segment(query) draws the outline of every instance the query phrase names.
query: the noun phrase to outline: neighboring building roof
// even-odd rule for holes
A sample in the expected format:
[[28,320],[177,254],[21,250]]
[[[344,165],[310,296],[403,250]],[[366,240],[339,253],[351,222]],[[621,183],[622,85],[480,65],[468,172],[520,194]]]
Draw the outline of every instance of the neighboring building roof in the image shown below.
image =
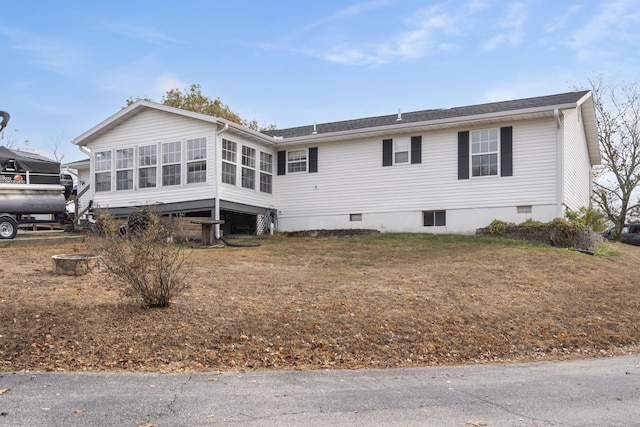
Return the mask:
[[81,168],[89,168],[90,166],[90,160],[91,159],[88,158],[80,160],[62,164],[61,167],[66,168],[76,169]]
[[511,111],[535,109],[543,107],[554,107],[575,104],[590,92],[588,91],[581,91],[553,95],[483,104],[451,108],[444,108],[402,113],[373,117],[350,120],[266,131],[264,133],[273,137],[292,138],[314,134],[321,134],[401,124],[434,121],[480,115],[511,112]]

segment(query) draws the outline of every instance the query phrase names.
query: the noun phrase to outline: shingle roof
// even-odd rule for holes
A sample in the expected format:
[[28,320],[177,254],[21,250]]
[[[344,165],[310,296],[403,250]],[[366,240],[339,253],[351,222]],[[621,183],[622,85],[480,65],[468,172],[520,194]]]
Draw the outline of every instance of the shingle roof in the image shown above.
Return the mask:
[[575,103],[586,95],[589,91],[578,91],[559,94],[514,100],[443,109],[435,109],[401,113],[402,120],[398,121],[398,114],[395,114],[350,120],[266,131],[264,133],[270,136],[287,138],[291,138],[309,135],[315,130],[316,134],[321,134],[392,125],[400,123],[404,124],[409,123],[424,122],[470,116],[530,109]]

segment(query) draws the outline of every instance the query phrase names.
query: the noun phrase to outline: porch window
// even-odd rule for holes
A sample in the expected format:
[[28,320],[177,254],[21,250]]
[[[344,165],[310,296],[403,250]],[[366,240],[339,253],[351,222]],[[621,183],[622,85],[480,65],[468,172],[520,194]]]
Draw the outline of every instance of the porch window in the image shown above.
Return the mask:
[[498,129],[490,129],[488,130],[471,131],[471,138],[472,162],[472,177],[485,176],[492,176],[498,174]]
[[237,150],[237,145],[235,142],[224,139],[222,141],[222,162],[221,166],[222,176],[221,178],[223,183],[234,185],[236,185],[236,172]]
[[95,166],[95,192],[104,192],[111,191],[111,151],[103,151],[101,152],[96,152],[94,160]]
[[206,138],[195,139],[187,140],[187,184],[202,182],[206,182]]
[[162,143],[162,185],[166,186],[181,185],[181,143],[179,142]]
[[133,178],[134,156],[134,148],[129,148],[125,149],[120,149],[116,150],[116,191],[125,190],[129,190],[133,189]]
[[157,184],[157,145],[150,145],[148,146],[143,146],[138,148],[138,188],[155,188]]
[[306,172],[307,168],[307,151],[303,149],[301,150],[297,150],[287,151],[287,166],[288,164],[287,173]]
[[273,155],[268,153],[260,152],[260,191],[262,192],[272,194],[272,188],[273,160]]
[[256,158],[256,150],[253,148],[242,145],[242,188],[255,189],[255,178],[256,170],[255,172]]

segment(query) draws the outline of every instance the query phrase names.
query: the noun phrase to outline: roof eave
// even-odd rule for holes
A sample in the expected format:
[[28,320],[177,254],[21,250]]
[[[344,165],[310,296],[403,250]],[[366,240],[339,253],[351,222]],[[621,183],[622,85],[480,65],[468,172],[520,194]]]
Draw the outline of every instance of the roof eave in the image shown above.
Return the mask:
[[599,139],[597,127],[597,121],[595,115],[595,108],[593,102],[593,96],[591,91],[577,102],[577,107],[579,107],[584,129],[591,166],[600,165],[602,161],[602,157],[599,145]]
[[393,132],[410,132],[414,130],[425,130],[478,125],[484,123],[489,123],[499,121],[513,121],[523,119],[529,119],[539,117],[547,117],[553,115],[554,110],[561,109],[576,108],[576,103],[563,104],[502,112],[489,113],[470,116],[455,117],[451,118],[407,123],[398,123],[390,125],[365,128],[343,131],[319,134],[314,134],[288,138],[271,137],[280,145],[311,143],[349,139],[363,138],[371,135],[375,135]]
[[217,117],[152,102],[143,100],[138,100],[114,114],[89,130],[77,137],[72,141],[75,145],[84,146],[90,141],[106,133],[137,114],[148,109],[152,109],[211,123],[217,125],[221,124],[226,125],[234,131],[254,140],[268,144],[274,144],[273,140],[267,136],[263,134],[231,121]]

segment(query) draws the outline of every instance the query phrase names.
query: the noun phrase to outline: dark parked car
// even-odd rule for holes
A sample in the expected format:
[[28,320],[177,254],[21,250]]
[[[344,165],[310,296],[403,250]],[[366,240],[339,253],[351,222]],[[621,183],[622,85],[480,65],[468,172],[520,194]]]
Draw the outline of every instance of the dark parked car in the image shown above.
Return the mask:
[[[640,246],[640,223],[632,223],[624,225],[621,234],[621,242],[634,245]],[[602,233],[603,237],[608,240],[612,240],[614,236],[615,232],[615,227],[612,227]]]

